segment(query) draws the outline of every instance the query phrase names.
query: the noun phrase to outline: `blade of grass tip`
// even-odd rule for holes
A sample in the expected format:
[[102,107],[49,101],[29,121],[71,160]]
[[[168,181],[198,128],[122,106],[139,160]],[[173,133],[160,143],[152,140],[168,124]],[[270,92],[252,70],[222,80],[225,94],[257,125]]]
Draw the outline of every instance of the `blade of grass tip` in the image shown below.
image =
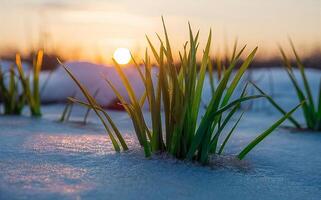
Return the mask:
[[84,87],[72,73],[63,63],[62,64],[58,58],[58,61],[60,64],[65,70],[68,74],[74,81],[82,92],[86,98],[88,102],[91,106],[103,124],[112,142],[113,146],[115,150],[115,151],[119,152],[120,151],[120,147],[119,147],[118,143],[114,137],[111,131],[96,108],[96,104],[93,99],[90,95],[86,88]]
[[64,122],[66,117],[66,115],[69,109],[70,105],[71,104],[67,103],[66,104],[63,111],[61,116],[59,120],[59,122]]
[[234,44],[233,51],[231,59],[232,63],[235,58],[237,48],[238,40],[236,37]]
[[233,93],[240,80],[244,73],[247,69],[252,61],[257,51],[258,47],[256,47],[250,54],[243,63],[242,65],[235,76],[226,93],[223,100],[221,105],[224,106],[226,105]]
[[218,152],[218,156],[219,154],[220,156],[223,151],[226,144],[230,138],[232,134],[237,126],[242,117],[244,113],[243,111],[242,113],[232,128],[226,137],[221,146]]
[[[251,80],[250,82],[257,90],[258,91],[263,95],[265,95],[267,100],[280,112],[284,115],[286,114],[286,111],[281,108],[281,106],[280,106],[274,101],[272,97],[268,95],[262,90],[254,83]],[[299,123],[291,116],[288,117],[290,118],[288,118],[290,122],[292,122],[295,127],[300,129],[301,127]]]
[[[248,45],[244,45],[237,55],[236,54],[235,58],[232,63],[236,63],[240,57],[247,46]],[[223,66],[223,68],[224,68],[224,67]]]
[[159,62],[160,64],[160,58],[155,48],[151,42],[147,35],[146,34],[146,38],[150,47],[155,58],[158,64]]
[[34,99],[32,97],[30,89],[29,80],[26,78],[22,65],[20,54],[16,54],[16,64],[21,82],[23,88],[23,92],[26,97],[28,103],[31,109],[34,107],[35,103],[34,104]]
[[266,137],[271,133],[278,127],[290,116],[304,103],[302,102],[299,104],[289,112],[286,114],[276,122],[269,128],[261,134],[251,142],[239,153],[237,157],[241,160],[258,144]]
[[279,50],[281,54],[284,66],[292,72],[292,68],[291,64],[284,51],[282,47],[280,46],[278,46]]
[[215,86],[213,72],[213,67],[212,62],[209,56],[208,62],[209,78],[210,85],[212,96],[214,95],[215,91]]
[[169,38],[167,32],[167,31],[164,20],[163,16],[161,17],[162,19],[163,27],[165,36],[166,46],[166,50],[167,58],[169,63],[173,63],[173,59],[170,45]]
[[34,70],[33,85],[33,98],[35,99],[36,107],[39,107],[40,109],[40,101],[39,84],[39,76],[42,64],[43,58],[43,51],[41,50],[39,50],[37,54],[36,62]]

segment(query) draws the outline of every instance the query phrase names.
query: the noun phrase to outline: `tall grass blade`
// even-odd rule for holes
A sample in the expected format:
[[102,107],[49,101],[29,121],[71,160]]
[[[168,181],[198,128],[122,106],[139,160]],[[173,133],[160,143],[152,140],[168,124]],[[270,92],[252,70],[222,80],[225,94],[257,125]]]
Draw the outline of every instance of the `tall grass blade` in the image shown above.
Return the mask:
[[[93,98],[92,98],[87,90],[77,79],[71,72],[67,67],[58,60],[58,61],[63,67],[68,74],[74,81],[82,92],[90,105],[103,124],[112,142],[115,151],[120,151],[120,148],[118,143],[108,126],[105,122],[100,114],[98,109],[96,108],[97,106],[97,102],[96,104]],[[123,140],[123,138],[121,137],[117,139]],[[125,149],[128,147],[124,146],[122,147]]]
[[230,131],[227,135],[222,144],[218,152],[218,156],[219,154],[220,156],[223,151],[226,144],[230,138],[232,134],[237,126],[242,117],[244,113],[245,112],[243,112],[238,119]]
[[[267,100],[280,112],[284,115],[286,114],[286,111],[279,106],[273,99],[272,97],[268,95],[255,84],[256,83],[251,82],[251,84],[255,87],[257,91],[263,95],[265,95]],[[299,129],[301,128],[300,124],[291,116],[289,116],[288,120],[292,123],[293,123],[294,126]]]

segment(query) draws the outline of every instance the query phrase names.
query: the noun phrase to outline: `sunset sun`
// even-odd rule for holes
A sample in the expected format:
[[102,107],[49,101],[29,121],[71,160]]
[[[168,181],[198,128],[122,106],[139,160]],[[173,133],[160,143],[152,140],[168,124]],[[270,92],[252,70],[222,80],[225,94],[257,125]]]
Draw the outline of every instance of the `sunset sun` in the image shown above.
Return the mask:
[[122,64],[122,65],[126,64],[130,61],[131,57],[131,55],[129,49],[125,48],[117,48],[114,53],[113,56],[113,57],[116,61],[118,64]]

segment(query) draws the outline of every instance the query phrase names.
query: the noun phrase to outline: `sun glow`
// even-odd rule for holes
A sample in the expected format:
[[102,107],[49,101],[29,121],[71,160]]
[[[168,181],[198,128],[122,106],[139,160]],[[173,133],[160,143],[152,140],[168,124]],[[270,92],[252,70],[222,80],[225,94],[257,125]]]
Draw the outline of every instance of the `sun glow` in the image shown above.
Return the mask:
[[116,61],[117,63],[122,65],[126,64],[130,61],[131,57],[131,55],[129,49],[125,48],[117,48],[114,53],[113,56],[113,57]]

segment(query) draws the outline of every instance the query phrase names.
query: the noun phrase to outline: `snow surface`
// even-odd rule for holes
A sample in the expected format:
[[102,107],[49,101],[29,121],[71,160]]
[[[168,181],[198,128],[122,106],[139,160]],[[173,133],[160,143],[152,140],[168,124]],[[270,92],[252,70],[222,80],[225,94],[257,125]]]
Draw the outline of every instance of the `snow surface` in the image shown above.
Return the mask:
[[[196,164],[176,160],[164,155],[156,155],[149,159],[145,158],[142,150],[137,143],[130,119],[125,112],[108,111],[119,127],[131,149],[127,152],[114,153],[110,140],[96,117],[92,113],[86,126],[80,123],[86,110],[81,107],[76,106],[69,122],[61,124],[57,122],[63,109],[63,104],[43,106],[44,117],[37,119],[28,117],[0,116],[0,199],[218,199],[222,200],[229,199],[279,199],[283,200],[302,199],[321,199],[321,135],[317,132],[301,132],[282,128],[278,129],[259,145],[242,161],[237,161],[230,156],[214,159],[210,167],[204,167]],[[266,102],[258,99],[253,109],[247,111],[231,140],[227,145],[225,155],[237,154],[247,143],[281,116]],[[285,73],[279,69],[268,70],[258,70],[253,73],[254,79],[268,93],[272,92],[277,100],[288,109],[298,104]],[[309,69],[308,75],[315,97],[318,91],[316,89],[321,79],[321,72]],[[206,83],[204,95],[204,102],[208,101],[210,88]],[[272,74],[274,90],[270,88],[268,74]],[[302,122],[299,111],[295,115]],[[148,121],[148,110],[144,113]]]

